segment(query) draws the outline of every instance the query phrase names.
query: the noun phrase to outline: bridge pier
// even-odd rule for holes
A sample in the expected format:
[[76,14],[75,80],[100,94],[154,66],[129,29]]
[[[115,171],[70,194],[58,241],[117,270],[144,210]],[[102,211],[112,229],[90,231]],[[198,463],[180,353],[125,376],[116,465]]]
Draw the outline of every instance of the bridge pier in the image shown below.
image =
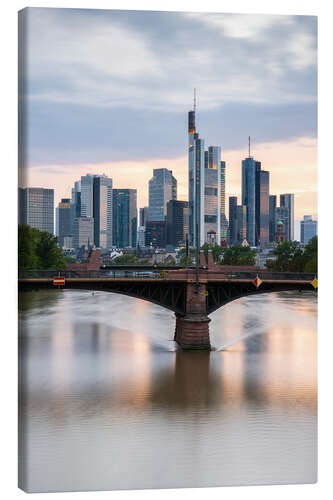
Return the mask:
[[209,324],[210,320],[207,314],[206,309],[205,284],[200,284],[198,288],[194,283],[187,283],[186,306],[186,313],[182,316],[176,313],[176,325],[174,339],[180,346],[184,350],[210,350]]

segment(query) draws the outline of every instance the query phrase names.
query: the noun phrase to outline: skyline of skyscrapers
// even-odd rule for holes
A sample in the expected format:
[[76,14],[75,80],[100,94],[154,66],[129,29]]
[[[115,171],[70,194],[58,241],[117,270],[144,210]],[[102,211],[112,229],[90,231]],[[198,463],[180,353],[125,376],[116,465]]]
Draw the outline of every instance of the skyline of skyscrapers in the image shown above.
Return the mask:
[[[262,169],[261,161],[255,160],[250,151],[250,141],[248,155],[241,163],[242,184],[241,189],[241,205],[237,204],[237,197],[229,196],[229,224],[225,212],[225,176],[226,164],[221,159],[221,146],[210,146],[205,150],[205,141],[200,137],[196,127],[196,112],[195,108],[188,113],[188,201],[177,200],[177,180],[171,169],[163,168],[153,169],[153,177],[148,181],[149,205],[141,208],[139,222],[135,189],[113,189],[113,180],[106,175],[90,174],[82,175],[80,180],[76,181],[71,191],[71,198],[62,198],[56,210],[56,230],[61,246],[74,235],[74,221],[81,216],[93,219],[94,232],[91,243],[102,249],[109,249],[114,246],[125,247],[136,247],[139,231],[141,244],[147,240],[145,233],[148,222],[165,222],[166,240],[174,245],[184,245],[187,233],[190,246],[195,246],[197,232],[200,245],[206,242],[221,244],[227,240],[229,244],[239,243],[246,239],[250,246],[263,246],[276,240],[277,223],[282,223],[286,239],[294,239],[294,193],[280,194],[280,206],[277,208],[277,195],[270,195],[270,172]],[[19,222],[26,218],[28,193],[32,201],[34,192],[36,199],[48,191],[41,188],[20,188],[19,197]],[[159,234],[156,239],[151,233],[148,239],[156,241],[164,241],[162,225],[157,225],[156,229]],[[186,212],[181,227],[180,222],[182,210]],[[41,216],[37,225],[44,228]],[[176,202],[170,205],[168,216],[168,206],[171,201]],[[246,226],[244,230],[244,217],[246,217]],[[30,207],[30,219],[33,211]],[[154,226],[150,225],[150,234]]]

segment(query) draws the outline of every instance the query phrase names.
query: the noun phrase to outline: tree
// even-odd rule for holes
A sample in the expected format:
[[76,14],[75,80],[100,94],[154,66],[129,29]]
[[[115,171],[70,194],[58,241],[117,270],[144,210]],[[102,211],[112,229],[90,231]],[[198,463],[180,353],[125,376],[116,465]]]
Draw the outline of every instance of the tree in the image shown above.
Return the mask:
[[230,247],[223,249],[223,254],[222,258],[219,262],[219,264],[224,265],[246,266],[247,265],[251,266],[255,264],[255,251],[248,247],[244,247],[241,245],[234,245]]
[[40,231],[27,225],[22,224],[18,226],[18,261],[19,269],[64,269],[66,265],[62,250],[58,245],[58,240],[54,235],[45,231]]
[[186,257],[186,255],[183,255],[180,259],[180,266],[192,266],[193,264],[193,260],[191,256]]
[[305,272],[317,272],[317,235],[308,242],[303,251],[299,246],[298,242],[294,241],[285,241],[277,246],[272,253],[276,256],[276,260],[267,260],[266,265],[267,268],[273,271]]

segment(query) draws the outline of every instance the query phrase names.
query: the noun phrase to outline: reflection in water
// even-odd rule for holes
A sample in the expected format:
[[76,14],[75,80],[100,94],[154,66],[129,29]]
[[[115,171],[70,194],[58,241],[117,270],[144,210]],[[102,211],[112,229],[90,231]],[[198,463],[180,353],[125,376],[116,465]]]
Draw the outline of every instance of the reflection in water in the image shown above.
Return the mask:
[[229,304],[212,315],[211,340],[216,350],[211,352],[181,352],[171,339],[174,325],[173,314],[157,306],[114,294],[66,291],[55,294],[51,292],[24,293],[20,318],[20,433],[25,436],[20,449],[21,474],[30,491],[62,491],[107,489],[313,482],[316,478],[316,299],[313,294],[280,293],[249,297]]

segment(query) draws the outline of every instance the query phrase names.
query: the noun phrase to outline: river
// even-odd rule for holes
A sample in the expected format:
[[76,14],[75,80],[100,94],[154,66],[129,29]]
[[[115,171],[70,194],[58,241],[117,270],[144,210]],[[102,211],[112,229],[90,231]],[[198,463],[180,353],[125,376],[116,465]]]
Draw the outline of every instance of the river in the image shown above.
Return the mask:
[[29,492],[39,492],[273,484],[316,482],[317,472],[317,382],[316,378],[317,304],[315,293],[281,292],[248,297],[230,303],[211,315],[210,331],[213,352],[182,352],[172,340],[175,321],[172,312],[150,303],[112,293],[52,290],[19,293],[19,360],[20,364],[19,445],[20,477]]

